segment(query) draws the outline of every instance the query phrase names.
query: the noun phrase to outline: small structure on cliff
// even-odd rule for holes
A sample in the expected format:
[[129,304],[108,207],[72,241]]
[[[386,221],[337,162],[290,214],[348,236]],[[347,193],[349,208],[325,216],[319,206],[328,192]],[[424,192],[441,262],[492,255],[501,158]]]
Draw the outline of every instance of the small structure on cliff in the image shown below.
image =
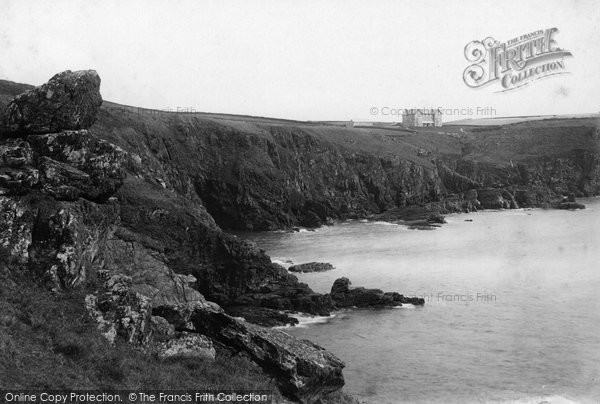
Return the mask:
[[407,126],[418,127],[424,127],[433,126],[438,127],[442,126],[442,111],[439,109],[414,109],[410,110],[405,110],[403,114],[403,125]]

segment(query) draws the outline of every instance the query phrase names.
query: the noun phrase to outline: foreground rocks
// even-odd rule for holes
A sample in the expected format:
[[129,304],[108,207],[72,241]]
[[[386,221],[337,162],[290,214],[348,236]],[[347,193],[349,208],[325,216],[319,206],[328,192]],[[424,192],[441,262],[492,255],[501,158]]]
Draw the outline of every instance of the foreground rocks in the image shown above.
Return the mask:
[[86,302],[88,311],[97,322],[100,330],[110,341],[115,342],[117,338],[121,338],[141,348],[162,358],[171,357],[190,357],[205,360],[213,360],[216,352],[212,341],[235,353],[241,353],[249,357],[275,378],[283,393],[293,399],[305,402],[314,402],[327,395],[340,389],[345,384],[342,372],[344,363],[321,347],[306,340],[299,340],[283,332],[251,324],[228,315],[218,305],[205,301],[200,295],[195,302],[154,300],[152,290],[124,275],[111,275],[104,284],[103,291],[95,295],[88,295]]
[[331,289],[330,296],[336,307],[341,308],[355,307],[359,308],[374,307],[387,307],[401,306],[402,304],[409,303],[415,305],[424,305],[424,299],[415,297],[406,297],[396,292],[384,292],[379,289],[369,289],[362,287],[353,288],[349,279],[344,277],[336,280]]
[[228,315],[219,303],[242,317],[271,326],[298,322],[286,310],[326,315],[334,308],[329,296],[316,293],[282,267],[273,263],[256,245],[222,232],[196,196],[183,192],[174,192],[156,171],[136,154],[99,137],[92,125],[101,99],[95,72],[66,72],[56,76],[46,85],[34,89],[10,102],[5,112],[7,126],[0,137],[0,274],[13,282],[39,282],[60,296],[71,289],[86,290],[85,305],[88,314],[96,323],[99,331],[109,342],[127,341],[133,348],[161,358],[182,357],[205,361],[213,360],[220,350],[248,356],[274,378],[287,396],[295,400],[314,403],[343,386],[343,363],[322,348],[306,341],[300,341],[284,333],[255,325]]
[[13,101],[9,103],[4,114],[4,123],[6,132],[10,134],[39,134],[59,132],[63,130],[77,130],[89,128],[95,121],[98,110],[102,103],[102,98],[99,91],[100,85],[100,78],[94,70],[76,71],[77,72],[66,71],[53,76],[47,83],[17,96]]
[[276,330],[270,330],[247,323],[241,322],[221,312],[208,310],[197,310],[191,315],[191,320],[197,330],[224,344],[247,354],[256,362],[276,375],[282,392],[287,395],[305,402],[315,402],[321,397],[340,389],[344,384],[342,370],[345,364],[323,348],[306,340],[300,341],[284,332]]
[[299,264],[290,266],[288,269],[291,272],[309,273],[314,272],[322,272],[334,269],[333,265],[329,263],[309,262],[310,263]]

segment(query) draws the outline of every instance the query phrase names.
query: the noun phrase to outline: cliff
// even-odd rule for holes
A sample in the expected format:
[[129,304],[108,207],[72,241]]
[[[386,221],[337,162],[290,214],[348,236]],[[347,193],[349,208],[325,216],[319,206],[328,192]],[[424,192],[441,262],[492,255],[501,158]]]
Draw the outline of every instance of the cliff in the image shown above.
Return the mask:
[[519,193],[521,206],[540,206],[561,194],[594,195],[600,191],[598,171],[599,139],[598,122],[588,119],[542,121],[488,128],[478,127],[462,130],[450,126],[436,131],[424,129],[414,134],[380,129],[348,129],[314,123],[290,122],[248,117],[238,117],[203,114],[178,114],[132,109],[106,103],[93,130],[96,135],[138,155],[147,171],[147,177],[166,189],[200,202],[219,226],[226,229],[269,230],[297,226],[316,227],[332,220],[366,216],[398,208],[436,204],[460,198],[461,204],[447,205],[449,211],[476,209],[480,203],[489,208],[502,207],[464,193],[492,188],[507,190],[514,197]]
[[[40,88],[0,81],[0,111],[4,111],[0,138],[0,271],[4,288],[15,290],[32,279],[61,296],[79,292],[80,303],[110,343],[127,342],[152,355],[163,357],[177,352],[208,359],[239,352],[275,378],[278,388],[289,398],[306,402],[325,400],[343,387],[342,361],[320,347],[240,320],[227,314],[240,313],[256,323],[293,322],[282,310],[326,315],[351,298],[317,294],[282,267],[272,263],[263,250],[221,229],[267,230],[297,226],[315,227],[340,219],[377,215],[388,218],[440,220],[439,213],[487,208],[508,208],[543,205],[565,194],[592,195],[600,193],[599,136],[597,122],[590,120],[559,120],[491,127],[426,129],[413,133],[376,129],[347,129],[323,124],[215,114],[181,114],[137,109],[100,100],[100,79],[94,71],[60,73]],[[400,295],[367,290],[370,300],[411,301]]]

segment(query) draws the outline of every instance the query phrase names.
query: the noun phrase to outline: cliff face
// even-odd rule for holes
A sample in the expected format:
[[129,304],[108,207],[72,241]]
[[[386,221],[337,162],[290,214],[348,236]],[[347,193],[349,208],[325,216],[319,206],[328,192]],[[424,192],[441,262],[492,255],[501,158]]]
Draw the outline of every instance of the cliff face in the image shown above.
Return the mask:
[[477,203],[466,201],[464,192],[489,188],[506,189],[510,194],[535,192],[535,198],[521,199],[523,206],[539,206],[562,194],[593,195],[599,192],[599,155],[597,122],[590,120],[557,123],[518,124],[489,129],[479,128],[466,132],[450,127],[447,132],[424,131],[416,134],[372,129],[344,129],[314,124],[286,122],[254,118],[155,113],[114,106],[104,107],[94,130],[96,135],[117,144],[139,156],[156,183],[200,203],[221,227],[232,229],[268,230],[298,226],[315,227],[334,219],[362,217],[396,208],[442,202],[449,197],[463,201],[447,207],[450,212],[477,208]]
[[[200,201],[219,225],[231,229],[267,230],[301,225],[315,227],[331,219],[365,215],[399,205],[414,204],[439,198],[441,193],[434,166],[430,161],[416,158],[412,161],[396,156],[383,156],[343,147],[317,135],[314,130],[329,132],[328,128],[273,124],[260,122],[226,121],[178,115],[156,115],[129,113],[108,107],[100,115],[99,123],[95,127],[95,134],[134,152],[149,167],[156,182],[166,188]],[[124,126],[115,129],[115,121]]]

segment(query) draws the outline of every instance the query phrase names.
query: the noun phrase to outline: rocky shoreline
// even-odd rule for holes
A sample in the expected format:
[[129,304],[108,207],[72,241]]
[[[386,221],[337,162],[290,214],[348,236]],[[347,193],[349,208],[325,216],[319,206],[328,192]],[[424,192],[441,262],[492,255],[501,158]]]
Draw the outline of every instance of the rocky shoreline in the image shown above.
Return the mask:
[[[410,155],[378,155],[335,143],[341,140],[300,127],[275,125],[238,128],[216,120],[177,116],[138,116],[103,105],[96,71],[60,72],[43,85],[33,88],[12,83],[0,96],[0,277],[16,287],[21,282],[33,282],[53,291],[58,298],[74,290],[86,295],[81,303],[109,343],[128,342],[134,349],[162,358],[183,356],[210,362],[221,350],[245,356],[273,378],[286,397],[299,402],[325,402],[344,385],[342,361],[316,344],[296,339],[271,327],[297,323],[292,312],[328,316],[335,310],[357,307],[391,307],[407,304],[423,305],[423,300],[381,290],[352,287],[348,278],[337,278],[329,294],[317,293],[280,265],[276,264],[256,245],[224,232],[222,228],[253,230],[291,229],[299,225],[314,228],[348,218],[365,218],[403,223],[416,228],[434,228],[444,222],[443,214],[476,210],[540,206],[563,194],[568,195],[555,206],[562,209],[580,208],[574,196],[598,193],[600,180],[598,156],[583,155],[584,163],[567,159],[552,167],[537,161],[530,172],[522,165],[517,179],[513,169],[499,170],[461,160],[427,159]],[[578,192],[567,192],[573,176],[582,175]],[[310,263],[299,270],[330,270],[324,263]],[[553,191],[543,187],[549,174],[564,175],[553,179]]]

